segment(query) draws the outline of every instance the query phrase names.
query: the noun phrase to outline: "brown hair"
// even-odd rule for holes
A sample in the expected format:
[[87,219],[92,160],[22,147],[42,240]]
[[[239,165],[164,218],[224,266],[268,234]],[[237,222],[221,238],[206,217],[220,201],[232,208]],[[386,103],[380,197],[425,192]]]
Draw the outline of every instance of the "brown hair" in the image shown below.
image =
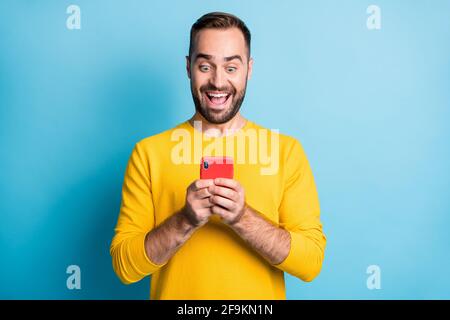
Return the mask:
[[245,39],[248,51],[248,57],[250,57],[250,52],[251,34],[249,30],[243,21],[237,17],[231,14],[222,12],[213,12],[205,14],[201,17],[192,25],[190,33],[189,58],[191,57],[194,45],[194,41],[195,37],[200,30],[205,29],[226,29],[235,27],[239,29],[243,34]]

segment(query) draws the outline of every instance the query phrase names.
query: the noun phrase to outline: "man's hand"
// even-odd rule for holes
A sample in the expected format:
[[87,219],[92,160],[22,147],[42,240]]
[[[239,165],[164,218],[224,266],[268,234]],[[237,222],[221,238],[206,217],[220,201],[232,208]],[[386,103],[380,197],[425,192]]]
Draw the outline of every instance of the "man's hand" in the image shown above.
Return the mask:
[[210,200],[213,205],[211,209],[212,213],[219,215],[226,224],[232,225],[238,222],[244,213],[245,211],[245,193],[243,187],[236,180],[224,178],[214,178],[214,184],[208,187],[209,193],[212,194]]
[[229,225],[237,234],[249,244],[268,261],[272,264],[279,264],[288,256],[290,249],[290,232],[276,226],[245,203],[245,195],[243,187],[236,181],[232,179],[216,178],[213,186],[207,188],[212,195],[210,199],[214,205],[211,209],[213,213],[219,215],[225,223]]
[[191,236],[195,231],[206,223],[211,215],[211,208],[213,205],[209,199],[211,195],[208,191],[208,186],[213,185],[213,179],[209,180],[196,180],[187,188],[186,201],[184,208],[180,211],[167,218],[162,224],[152,230],[146,235],[145,246],[147,255],[150,260],[157,264],[162,264],[168,261],[175,253]]
[[208,187],[215,185],[212,179],[198,179],[193,182],[187,189],[186,199],[186,203],[183,211],[186,216],[192,225],[196,227],[200,227],[204,225],[209,219],[212,213],[211,209],[213,205],[210,201],[211,194],[208,190]]

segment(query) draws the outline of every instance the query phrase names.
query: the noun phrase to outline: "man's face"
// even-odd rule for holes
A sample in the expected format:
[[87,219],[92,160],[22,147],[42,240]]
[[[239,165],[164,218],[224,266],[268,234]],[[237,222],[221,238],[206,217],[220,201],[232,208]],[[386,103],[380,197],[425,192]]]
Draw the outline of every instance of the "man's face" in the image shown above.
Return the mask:
[[237,28],[230,28],[225,30],[217,29],[204,29],[199,32],[195,38],[193,51],[191,58],[187,57],[187,69],[188,75],[191,80],[191,90],[196,109],[209,123],[220,124],[225,123],[232,119],[238,112],[245,96],[247,81],[251,75],[253,59],[248,60],[248,51],[244,37],[241,31]]

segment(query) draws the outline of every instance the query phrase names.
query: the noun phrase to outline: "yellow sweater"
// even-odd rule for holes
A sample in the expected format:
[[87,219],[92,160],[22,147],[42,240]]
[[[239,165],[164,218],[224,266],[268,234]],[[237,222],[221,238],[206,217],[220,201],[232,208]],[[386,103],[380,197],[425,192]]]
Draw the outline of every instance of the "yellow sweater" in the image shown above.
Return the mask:
[[[212,138],[186,121],[171,129],[156,135],[145,138],[136,144],[130,156],[124,179],[120,212],[110,250],[114,270],[123,283],[130,284],[152,274],[150,299],[285,299],[284,271],[309,282],[319,274],[323,262],[326,239],[322,231],[318,197],[312,172],[302,146],[295,138],[270,131],[248,120],[242,129],[225,137]],[[281,264],[272,265],[258,254],[216,216],[194,233],[167,263],[160,265],[153,263],[145,253],[144,240],[146,234],[184,206],[187,186],[199,177],[201,155],[225,155],[234,157],[234,178],[244,187],[246,203],[276,225],[289,231],[291,236],[291,248],[288,256]]]

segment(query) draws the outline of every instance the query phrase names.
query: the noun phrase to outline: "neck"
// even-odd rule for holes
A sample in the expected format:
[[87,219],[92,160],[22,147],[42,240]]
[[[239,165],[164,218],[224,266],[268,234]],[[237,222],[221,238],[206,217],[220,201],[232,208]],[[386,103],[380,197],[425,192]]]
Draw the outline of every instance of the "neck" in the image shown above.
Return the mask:
[[211,123],[206,120],[198,111],[189,120],[190,124],[194,127],[194,121],[201,121],[202,127],[202,132],[208,131],[213,133],[212,136],[224,136],[232,134],[240,129],[245,126],[247,120],[238,112],[235,116],[226,123],[218,124]]

